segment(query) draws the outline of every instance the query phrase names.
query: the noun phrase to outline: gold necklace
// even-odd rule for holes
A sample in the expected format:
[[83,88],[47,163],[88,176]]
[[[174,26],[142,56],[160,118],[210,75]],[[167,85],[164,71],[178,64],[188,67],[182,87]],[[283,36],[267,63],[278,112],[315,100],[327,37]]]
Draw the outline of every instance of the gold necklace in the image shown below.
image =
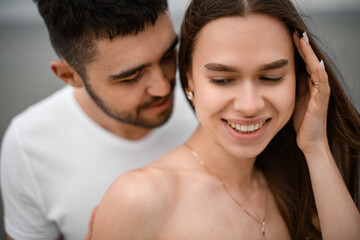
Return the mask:
[[265,202],[265,213],[263,219],[261,220],[258,219],[254,216],[246,209],[243,206],[230,192],[222,178],[219,176],[206,165],[206,164],[200,157],[195,150],[186,143],[183,143],[200,162],[209,172],[216,176],[221,183],[225,191],[234,202],[250,217],[257,223],[260,225],[261,231],[263,236],[265,236],[265,221],[267,209],[267,203],[266,205],[267,199],[267,195],[266,193]]

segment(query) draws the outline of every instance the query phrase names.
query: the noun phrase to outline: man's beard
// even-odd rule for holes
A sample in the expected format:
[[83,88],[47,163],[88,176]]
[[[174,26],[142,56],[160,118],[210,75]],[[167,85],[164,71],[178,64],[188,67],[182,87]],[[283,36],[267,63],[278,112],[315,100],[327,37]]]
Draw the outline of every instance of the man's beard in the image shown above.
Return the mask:
[[167,122],[171,115],[173,107],[173,99],[172,100],[172,105],[162,112],[158,114],[155,120],[146,119],[146,117],[141,117],[141,111],[157,103],[165,98],[174,98],[174,94],[175,80],[170,80],[171,89],[170,93],[164,97],[152,97],[152,99],[139,105],[135,110],[130,111],[118,112],[114,111],[102,101],[102,99],[94,92],[89,83],[88,84],[85,79],[84,85],[88,93],[91,98],[95,103],[105,114],[118,121],[124,123],[139,127],[146,128],[153,128],[158,127],[162,125]]

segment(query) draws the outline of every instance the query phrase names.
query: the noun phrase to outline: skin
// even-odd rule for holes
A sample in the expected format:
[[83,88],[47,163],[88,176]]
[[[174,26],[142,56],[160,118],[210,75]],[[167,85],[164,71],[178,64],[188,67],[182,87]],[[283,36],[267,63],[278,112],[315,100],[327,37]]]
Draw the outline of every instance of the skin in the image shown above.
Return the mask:
[[[323,239],[328,239],[332,240],[341,239],[358,239],[360,235],[360,214],[348,191],[334,160],[327,140],[326,126],[327,118],[327,111],[331,89],[330,89],[326,72],[320,65],[317,57],[313,52],[309,43],[295,34],[294,35],[294,42],[300,54],[305,61],[307,70],[309,77],[307,82],[309,91],[300,91],[297,106],[294,115],[294,126],[297,131],[297,144],[304,154],[308,165],[320,224],[321,231]],[[318,88],[313,87],[313,83],[318,83]]]
[[[192,73],[188,73],[189,85],[195,96],[193,101],[198,119],[202,123],[199,129],[204,136],[204,149],[213,148],[219,148],[218,157],[223,156],[224,152],[228,152],[236,158],[234,162],[239,162],[238,157],[248,162],[254,161],[256,156],[262,151],[281,128],[287,123],[291,116],[295,105],[295,91],[296,87],[294,53],[293,45],[291,37],[284,26],[280,22],[272,21],[267,22],[260,18],[254,18],[250,16],[248,21],[240,21],[241,25],[238,24],[240,17],[218,19],[203,28],[198,37],[193,57]],[[266,121],[263,128],[267,128],[264,134],[259,138],[255,138],[250,134],[235,137],[230,134],[226,121],[246,126],[253,125]],[[233,166],[224,167],[224,172],[232,171]],[[261,32],[253,26],[262,25]]]
[[[138,140],[150,133],[153,128],[164,124],[171,115],[173,104],[173,91],[176,69],[176,53],[177,37],[174,31],[170,16],[168,11],[157,19],[155,25],[146,25],[145,29],[136,35],[131,35],[110,40],[104,39],[94,41],[97,49],[95,60],[86,66],[87,79],[82,79],[78,73],[65,60],[52,62],[51,69],[59,79],[75,88],[74,93],[76,99],[82,109],[92,120],[105,129],[118,136],[132,140]],[[119,75],[139,67],[140,69],[124,76]],[[90,230],[85,239],[91,239],[91,227]],[[101,106],[95,101],[101,101]],[[64,239],[60,236],[59,240]],[[10,236],[6,237],[11,240]]]
[[51,62],[51,68],[58,77],[75,88],[74,94],[77,101],[88,116],[98,124],[109,131],[121,137],[132,140],[140,139],[145,136],[155,127],[162,125],[170,116],[172,110],[173,100],[172,90],[174,85],[176,68],[176,56],[175,52],[176,42],[176,37],[169,14],[160,15],[154,26],[150,24],[146,25],[145,30],[135,35],[130,35],[109,40],[105,39],[94,40],[97,51],[96,59],[86,66],[87,79],[82,79],[74,69],[65,61]]
[[[266,216],[269,221],[267,236],[277,236],[281,239],[290,239],[287,229],[275,205],[274,200],[267,187],[266,181],[261,172],[254,170],[253,166],[256,155],[262,151],[273,137],[286,123],[291,117],[295,104],[295,82],[294,53],[292,38],[283,24],[277,20],[266,16],[250,16],[246,19],[241,17],[217,19],[211,22],[200,32],[193,55],[193,69],[190,79],[190,84],[195,96],[193,102],[201,125],[188,142],[193,146],[211,169],[216,169],[216,173],[225,179],[230,190],[259,220],[264,214],[266,204],[268,210]],[[186,147],[181,147],[147,167],[121,176],[110,189],[99,206],[94,225],[93,239],[170,239],[174,236],[178,239],[240,239],[248,236],[261,237],[260,226],[242,211],[228,196],[217,179],[205,169]],[[245,139],[236,139],[229,132],[229,127],[224,125],[224,119],[250,124],[268,120],[265,133],[253,140],[250,145]],[[227,72],[210,70],[206,65],[213,63],[234,66],[238,71]],[[287,64],[279,68],[263,71],[261,67],[285,58]],[[216,78],[234,79],[225,85],[212,82]],[[117,211],[110,211],[106,206],[113,206],[115,198],[121,201],[116,205]],[[278,78],[283,77],[281,81],[263,80],[264,77]],[[125,214],[126,209],[132,209],[132,214]],[[146,196],[147,201],[138,201]],[[254,42],[252,47],[245,43]],[[138,234],[136,229],[144,229]],[[274,91],[282,97],[275,96]],[[285,98],[289,101],[280,100]]]
[[[274,199],[262,173],[254,167],[255,158],[275,135],[293,115],[298,145],[305,155],[308,164],[322,232],[324,239],[354,239],[358,236],[359,214],[345,186],[332,158],[326,138],[326,132],[322,126],[325,122],[330,90],[326,73],[321,67],[309,44],[297,36],[290,33],[282,22],[267,15],[251,14],[246,17],[227,17],[214,20],[206,25],[199,33],[193,54],[192,71],[188,73],[190,91],[194,92],[193,102],[200,124],[195,133],[187,142],[198,154],[208,168],[204,167],[186,146],[182,146],[146,167],[123,174],[112,185],[104,197],[97,211],[92,232],[92,239],[263,239],[259,225],[239,208],[224,190],[214,173],[222,179],[233,196],[255,217],[259,219],[266,215],[266,239],[290,239],[287,228],[275,204]],[[295,99],[295,79],[293,42],[306,63],[310,77],[306,79],[297,79],[306,85],[299,88],[299,99]],[[257,131],[248,133],[238,133],[227,124],[227,120],[244,125],[251,125],[265,120],[265,124]],[[265,65],[284,58],[287,63],[275,68],[260,71]],[[224,66],[232,66],[236,71],[224,70]],[[312,82],[320,83],[317,89],[313,87]],[[214,62],[221,65],[221,69],[216,65],[207,65]],[[268,78],[280,78],[282,79],[274,81]]]

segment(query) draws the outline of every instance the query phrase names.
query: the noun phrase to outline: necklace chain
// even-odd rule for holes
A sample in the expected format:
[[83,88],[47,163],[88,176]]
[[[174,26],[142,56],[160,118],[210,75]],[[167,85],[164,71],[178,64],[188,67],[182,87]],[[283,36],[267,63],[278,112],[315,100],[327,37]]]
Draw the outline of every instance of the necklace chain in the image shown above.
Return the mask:
[[246,209],[244,207],[230,192],[223,179],[208,167],[206,164],[200,157],[195,150],[186,143],[184,144],[191,152],[200,162],[204,167],[205,168],[219,180],[222,186],[225,191],[234,202],[250,217],[257,223],[260,225],[261,231],[263,236],[265,236],[265,221],[267,209],[266,211],[267,204],[266,203],[267,195],[265,198],[265,212],[264,216],[261,221],[254,216]]

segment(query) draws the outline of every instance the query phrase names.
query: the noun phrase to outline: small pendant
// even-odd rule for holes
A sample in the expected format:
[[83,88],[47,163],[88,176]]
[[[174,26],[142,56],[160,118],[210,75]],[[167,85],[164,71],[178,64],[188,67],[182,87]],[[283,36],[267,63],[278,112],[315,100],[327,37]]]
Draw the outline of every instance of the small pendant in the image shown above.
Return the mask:
[[265,236],[265,221],[262,221],[261,223],[261,227],[262,235]]

